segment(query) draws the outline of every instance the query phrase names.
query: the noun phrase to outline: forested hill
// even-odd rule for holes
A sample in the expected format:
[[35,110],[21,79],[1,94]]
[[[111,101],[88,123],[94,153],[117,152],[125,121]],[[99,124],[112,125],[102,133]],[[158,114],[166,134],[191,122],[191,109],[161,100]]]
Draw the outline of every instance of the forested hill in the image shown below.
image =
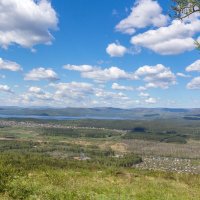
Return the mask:
[[105,117],[111,118],[134,119],[139,119],[143,118],[147,119],[156,118],[171,118],[176,117],[174,118],[193,116],[199,116],[200,114],[200,109],[194,109],[172,108],[140,108],[124,109],[108,107],[94,108],[60,108],[38,107],[32,107],[28,108],[16,107],[0,107],[0,115],[26,115],[51,116],[57,116],[80,117],[100,117],[104,118]]

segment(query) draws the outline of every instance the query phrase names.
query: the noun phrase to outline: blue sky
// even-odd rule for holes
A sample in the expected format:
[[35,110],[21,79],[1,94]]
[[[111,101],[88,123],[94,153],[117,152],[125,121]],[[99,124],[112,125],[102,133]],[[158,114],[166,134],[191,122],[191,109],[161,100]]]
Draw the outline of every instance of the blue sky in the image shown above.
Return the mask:
[[104,0],[100,1],[86,0],[49,1],[45,0],[36,1],[32,0],[7,0],[0,3],[0,8],[3,13],[0,18],[0,105],[37,106],[72,107],[101,107],[107,106],[128,108],[133,107],[199,107],[200,99],[200,68],[199,51],[195,50],[194,40],[199,40],[200,26],[200,17],[198,13],[181,22],[169,17],[171,0],[161,0],[157,1],[149,0],[128,0],[124,1],[118,0]]

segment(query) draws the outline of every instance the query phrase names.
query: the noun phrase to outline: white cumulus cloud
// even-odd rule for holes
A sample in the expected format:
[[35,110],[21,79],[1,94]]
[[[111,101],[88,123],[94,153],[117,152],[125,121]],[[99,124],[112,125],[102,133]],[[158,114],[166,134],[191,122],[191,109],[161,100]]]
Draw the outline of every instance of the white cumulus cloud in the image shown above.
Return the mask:
[[143,80],[148,83],[144,86],[147,88],[159,88],[166,89],[171,85],[175,85],[176,83],[176,77],[174,73],[168,68],[162,65],[163,64],[158,64],[154,66],[150,66],[146,65],[137,69],[135,73],[135,75],[143,79]]
[[156,27],[160,27],[166,25],[168,20],[168,17],[162,14],[162,9],[158,3],[157,1],[151,0],[137,0],[131,11],[130,15],[126,18],[119,22],[116,27],[116,30],[122,32],[122,33],[131,34],[135,33],[136,29],[140,28],[144,28],[152,25]]
[[69,70],[75,71],[84,72],[92,71],[93,70],[93,66],[89,65],[74,65],[66,64],[68,65],[64,65],[63,68]]
[[113,83],[112,85],[112,89],[117,90],[121,90],[130,91],[134,89],[133,87],[128,86],[120,85],[117,83]]
[[112,43],[108,45],[106,49],[106,52],[112,57],[120,57],[125,56],[123,55],[127,52],[127,48],[119,44],[113,43]]
[[56,83],[50,84],[50,86],[55,88],[56,89],[55,98],[59,98],[57,99],[68,97],[66,98],[75,99],[79,99],[79,100],[84,98],[94,93],[93,85],[89,83],[82,82],[78,82],[72,81],[74,82],[66,83],[60,83],[54,84]]
[[51,69],[47,69],[40,67],[41,68],[36,68],[32,69],[29,73],[26,74],[24,79],[27,80],[31,80],[36,81],[43,80],[54,81],[58,80],[58,77],[56,73]]
[[2,60],[4,59],[0,58],[0,70],[5,70],[14,71],[18,71],[22,70],[21,66],[15,62],[7,60]]
[[83,72],[82,75],[82,77],[92,79],[97,82],[103,82],[116,80],[121,79],[136,79],[136,76],[132,73],[128,73],[121,69],[117,67],[113,66],[113,67],[103,69],[99,68],[95,70],[87,72]]
[[39,87],[31,86],[28,91],[31,93],[40,94],[44,93],[42,89]]
[[6,48],[10,45],[17,44],[23,47],[31,48],[35,45],[40,44],[50,44],[53,38],[52,33],[51,35],[50,30],[55,30],[57,27],[58,19],[55,11],[52,7],[50,1],[46,0],[1,0],[0,3],[0,47]]
[[145,102],[148,104],[153,104],[157,103],[157,100],[154,98],[150,97],[150,98],[145,99]]
[[188,83],[186,87],[188,88],[186,89],[200,89],[200,77],[196,77],[194,78]]
[[112,81],[120,79],[127,79],[134,80],[138,78],[133,74],[135,73],[129,73],[115,66],[114,66],[107,68],[102,69],[102,68],[94,66],[86,65],[69,65],[69,64],[64,66],[65,69],[72,70],[76,71],[81,72],[81,76],[84,78],[92,79],[96,82],[103,82]]
[[0,85],[0,92],[5,92],[12,93],[12,91],[8,85]]
[[182,53],[186,51],[190,51],[194,49],[195,47],[194,41],[193,37],[194,37],[196,33],[200,32],[200,20],[197,19],[199,18],[196,18],[189,22],[182,22],[178,20],[173,20],[171,25],[165,27],[161,27],[155,30],[149,30],[146,32],[136,35],[131,38],[131,42],[132,44],[150,49],[159,54],[164,55],[173,55]]
[[187,72],[196,71],[200,72],[200,60],[196,60],[196,61],[187,67],[186,66],[186,70]]

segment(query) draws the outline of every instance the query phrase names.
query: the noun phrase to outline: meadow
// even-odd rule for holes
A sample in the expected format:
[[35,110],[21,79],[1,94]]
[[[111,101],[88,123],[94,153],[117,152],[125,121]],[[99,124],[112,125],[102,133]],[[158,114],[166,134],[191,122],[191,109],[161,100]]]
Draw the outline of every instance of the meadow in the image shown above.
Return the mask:
[[[199,130],[200,124],[198,121],[184,120],[151,120],[146,121],[124,120],[71,120],[65,121],[22,119],[1,119],[0,125],[0,199],[6,200],[19,199],[50,199],[61,200],[70,199],[75,199],[122,200],[132,199],[141,200],[196,200],[200,199],[200,151]],[[177,138],[170,141],[169,138]]]

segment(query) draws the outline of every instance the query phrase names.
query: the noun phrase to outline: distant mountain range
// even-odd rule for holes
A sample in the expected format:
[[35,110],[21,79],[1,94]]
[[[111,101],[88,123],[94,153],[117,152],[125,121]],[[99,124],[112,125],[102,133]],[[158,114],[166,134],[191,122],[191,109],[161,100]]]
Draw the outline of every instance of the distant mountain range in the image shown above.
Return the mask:
[[200,114],[200,108],[187,109],[183,108],[137,108],[125,109],[108,107],[88,108],[59,108],[37,107],[32,107],[28,108],[7,106],[3,107],[4,106],[0,107],[0,115],[25,115],[29,116],[33,115],[42,116],[57,116],[80,117],[84,117],[88,118],[93,117],[119,118],[128,119],[140,119],[163,118],[178,118],[196,116],[199,118]]

